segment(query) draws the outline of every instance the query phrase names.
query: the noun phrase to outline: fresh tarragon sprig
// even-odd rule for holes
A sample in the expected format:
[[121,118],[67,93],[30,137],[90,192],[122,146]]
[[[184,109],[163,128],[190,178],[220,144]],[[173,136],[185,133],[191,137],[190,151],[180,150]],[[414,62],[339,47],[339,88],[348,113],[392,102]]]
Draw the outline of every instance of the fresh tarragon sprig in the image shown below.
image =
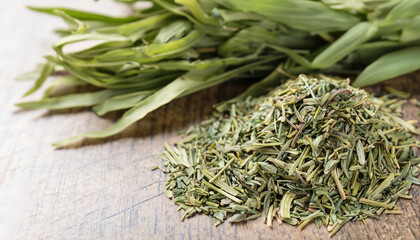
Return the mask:
[[[372,1],[357,1],[357,6],[350,7],[347,1],[277,0],[176,0],[172,1],[152,0],[153,6],[126,17],[114,17],[62,8],[30,8],[36,11],[57,15],[68,24],[68,29],[57,31],[62,37],[52,46],[57,54],[46,57],[47,62],[30,74],[24,74],[26,78],[36,79],[34,85],[24,96],[31,95],[44,85],[48,77],[64,70],[69,76],[55,78],[40,100],[17,103],[20,107],[28,109],[46,108],[51,110],[79,107],[89,107],[100,116],[112,111],[124,110],[125,114],[114,124],[107,129],[81,135],[56,143],[58,147],[85,138],[103,138],[117,134],[152,111],[175,99],[221,83],[236,77],[263,79],[242,96],[255,95],[266,92],[269,86],[278,85],[279,79],[309,72],[323,72],[349,74],[359,74],[353,86],[363,86],[372,84],[420,69],[420,36],[418,28],[420,5],[420,0]],[[58,86],[84,86],[93,86],[98,90],[58,96],[54,95],[54,88]],[[85,48],[73,49],[76,44]],[[126,4],[137,1],[125,0]]]

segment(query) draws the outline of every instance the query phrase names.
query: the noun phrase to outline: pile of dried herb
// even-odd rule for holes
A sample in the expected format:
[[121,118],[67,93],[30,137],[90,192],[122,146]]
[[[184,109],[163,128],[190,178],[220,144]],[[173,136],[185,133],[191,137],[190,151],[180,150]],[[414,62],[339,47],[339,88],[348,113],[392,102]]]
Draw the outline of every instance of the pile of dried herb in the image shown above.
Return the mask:
[[[56,54],[46,57],[46,63],[24,77],[36,80],[35,84],[24,96],[30,95],[39,89],[50,75],[65,70],[70,76],[55,78],[41,100],[23,102],[16,105],[28,109],[64,109],[78,107],[89,107],[100,116],[116,110],[126,110],[124,115],[113,125],[102,131],[88,133],[57,143],[59,147],[83,138],[104,138],[120,132],[152,111],[175,99],[221,83],[233,78],[251,78],[259,80],[271,76],[253,87],[264,91],[267,85],[277,84],[278,78],[302,73],[321,72],[359,75],[355,82],[356,86],[369,85],[420,69],[420,35],[419,24],[420,0],[335,1],[331,0],[151,0],[152,7],[134,12],[126,17],[114,17],[62,8],[31,8],[37,11],[56,15],[62,18],[70,27],[57,31],[62,37],[52,46]],[[97,87],[95,91],[56,96],[51,89],[68,85],[73,86],[87,85]],[[258,95],[260,91],[249,91],[246,93]],[[138,2],[135,0],[119,0],[128,3]]]
[[257,98],[249,97],[242,101],[231,103],[226,111],[216,111],[210,119],[188,130],[185,139],[172,148],[165,144],[166,151],[161,155],[167,168],[166,196],[171,199],[185,211],[182,220],[197,213],[212,214],[216,226],[228,218],[228,222],[239,222],[254,219],[262,216],[270,227],[274,219],[303,228],[313,220],[318,227],[326,225],[331,237],[348,221],[363,220],[368,217],[379,217],[381,213],[398,214],[402,212],[395,204],[399,198],[410,199],[409,190],[412,184],[420,184],[419,179],[415,178],[419,171],[420,158],[416,157],[416,148],[420,145],[410,133],[419,133],[412,124],[401,119],[395,111],[402,107],[399,103],[386,97],[375,98],[363,90],[351,87],[348,80],[336,80],[322,75],[317,78],[308,78],[301,74],[298,79],[289,81],[264,96]]

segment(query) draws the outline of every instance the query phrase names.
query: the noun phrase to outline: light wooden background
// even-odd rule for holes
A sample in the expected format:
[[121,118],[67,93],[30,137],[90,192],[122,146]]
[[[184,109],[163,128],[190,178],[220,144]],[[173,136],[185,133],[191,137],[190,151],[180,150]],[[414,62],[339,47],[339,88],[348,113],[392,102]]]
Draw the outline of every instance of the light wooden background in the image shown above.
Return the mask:
[[[213,88],[176,101],[153,113],[123,133],[104,141],[89,141],[70,149],[54,150],[50,143],[76,134],[104,128],[117,118],[119,114],[111,114],[101,119],[85,109],[58,112],[36,111],[23,111],[13,106],[30,86],[31,82],[17,82],[13,80],[16,75],[32,68],[37,63],[42,61],[42,56],[51,53],[50,46],[56,38],[52,30],[64,25],[59,19],[25,10],[24,5],[51,6],[65,6],[119,15],[128,12],[126,8],[109,0],[97,2],[85,0],[60,1],[55,0],[20,0],[12,1],[0,0],[0,239],[290,239],[328,239],[325,228],[317,229],[312,223],[302,231],[288,225],[275,225],[272,230],[263,224],[260,219],[244,224],[233,225],[226,223],[213,228],[211,217],[198,216],[179,223],[182,212],[177,212],[174,204],[163,196],[165,177],[163,173],[150,171],[150,166],[163,163],[158,157],[164,143],[177,141],[177,132],[190,124],[199,122],[211,113],[211,105],[238,93],[246,87],[236,83]],[[412,190],[414,201],[402,200],[397,204],[405,214],[397,216],[383,216],[378,220],[367,219],[365,226],[362,222],[348,223],[334,238],[339,239],[420,239],[420,191],[418,187]],[[420,99],[420,73],[407,75],[399,81],[391,81],[387,83],[412,92]],[[418,108],[407,106],[405,110],[405,119],[418,119]],[[381,87],[377,87],[372,91],[381,91]]]

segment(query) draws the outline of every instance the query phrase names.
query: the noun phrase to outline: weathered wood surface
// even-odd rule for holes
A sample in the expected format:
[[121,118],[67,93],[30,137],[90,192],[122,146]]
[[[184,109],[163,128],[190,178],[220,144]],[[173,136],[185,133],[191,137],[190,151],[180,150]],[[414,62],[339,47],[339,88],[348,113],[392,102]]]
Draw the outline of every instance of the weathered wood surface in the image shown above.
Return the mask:
[[[64,25],[59,19],[31,12],[23,7],[28,4],[65,6],[98,11],[119,15],[128,10],[110,1],[95,2],[84,0],[60,1],[44,0],[38,1],[20,0],[16,1],[0,1],[0,204],[0,239],[205,239],[328,239],[325,228],[317,229],[312,223],[302,231],[288,225],[274,225],[273,229],[268,228],[260,219],[244,224],[233,225],[226,223],[218,227],[213,227],[211,218],[203,215],[180,222],[182,212],[177,212],[174,204],[163,195],[165,174],[150,171],[151,166],[162,162],[158,157],[164,142],[174,142],[177,138],[177,132],[190,124],[198,122],[210,114],[212,104],[233,96],[245,88],[240,84],[230,84],[210,89],[176,101],[156,111],[121,134],[106,140],[88,141],[69,149],[55,150],[50,143],[79,133],[106,128],[119,114],[111,114],[101,119],[85,109],[64,112],[22,111],[13,106],[30,86],[31,82],[17,82],[13,80],[17,74],[30,69],[37,63],[42,61],[42,56],[51,52],[50,47],[56,37],[51,30]],[[402,215],[384,215],[379,219],[368,219],[365,224],[358,222],[346,224],[334,239],[420,239],[420,189],[416,187],[410,192],[415,196],[413,201],[401,200],[396,204],[404,211]],[[420,99],[420,73],[416,73],[385,83],[410,92]],[[420,120],[418,107],[405,106],[403,118]],[[381,86],[372,90],[381,92]]]

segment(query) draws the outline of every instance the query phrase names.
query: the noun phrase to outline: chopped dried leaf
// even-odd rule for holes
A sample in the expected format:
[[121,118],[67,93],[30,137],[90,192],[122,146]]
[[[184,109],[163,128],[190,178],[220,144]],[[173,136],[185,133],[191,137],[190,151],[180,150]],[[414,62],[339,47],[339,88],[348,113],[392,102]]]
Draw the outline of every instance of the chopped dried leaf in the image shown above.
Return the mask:
[[[218,219],[217,225],[224,221],[228,215],[220,215],[221,211],[232,214],[228,222],[239,222],[254,219],[263,214],[265,222],[271,227],[274,219],[303,228],[313,221],[317,226],[326,225],[332,237],[346,222],[379,216],[383,210],[390,214],[400,214],[394,207],[398,198],[412,199],[407,192],[412,184],[420,184],[419,179],[415,177],[419,171],[417,166],[420,162],[415,149],[420,145],[409,132],[416,133],[417,129],[394,113],[391,105],[397,102],[384,96],[378,99],[359,89],[349,86],[348,81],[321,76],[317,78],[300,75],[298,79],[289,81],[261,97],[248,97],[240,101],[232,101],[214,113],[213,117],[188,131],[185,140],[172,149],[168,148],[162,155],[168,170],[167,190],[183,200],[182,204],[200,206],[204,211]],[[176,152],[189,154],[188,159],[197,159],[191,166],[177,160]],[[202,172],[206,179],[198,177]],[[189,174],[191,167],[195,173]]]

